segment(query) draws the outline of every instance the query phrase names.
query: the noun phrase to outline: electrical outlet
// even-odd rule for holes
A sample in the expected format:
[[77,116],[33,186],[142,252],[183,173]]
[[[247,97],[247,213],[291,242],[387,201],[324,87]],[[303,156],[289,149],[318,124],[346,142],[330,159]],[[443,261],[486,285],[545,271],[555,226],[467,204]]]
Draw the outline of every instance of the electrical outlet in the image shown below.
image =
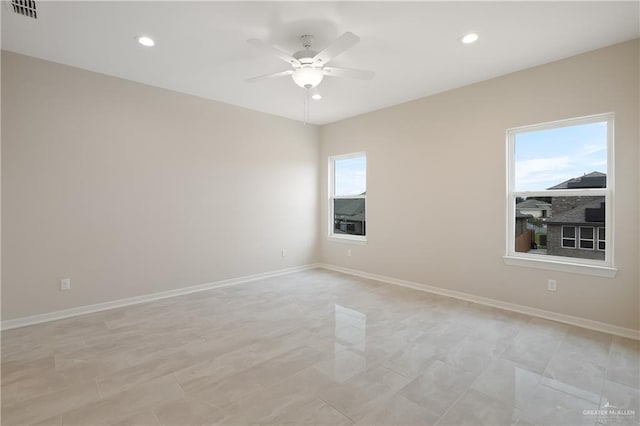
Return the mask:
[[548,281],[548,291],[553,291],[554,293],[557,289],[557,284],[556,280],[550,279]]
[[347,256],[350,257],[351,257],[351,249],[347,249]]
[[60,290],[63,291],[70,290],[71,288],[71,283],[70,279],[66,278],[67,279],[61,279],[60,282]]
[[282,251],[282,257],[286,257],[287,253],[285,248],[283,248]]

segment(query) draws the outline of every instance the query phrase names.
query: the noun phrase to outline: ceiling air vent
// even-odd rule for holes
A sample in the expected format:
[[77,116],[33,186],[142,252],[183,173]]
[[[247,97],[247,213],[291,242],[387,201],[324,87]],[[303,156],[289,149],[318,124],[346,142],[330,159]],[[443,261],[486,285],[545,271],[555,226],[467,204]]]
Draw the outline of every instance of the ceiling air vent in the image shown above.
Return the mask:
[[30,18],[37,19],[36,2],[33,0],[11,0],[12,7],[14,12],[16,13]]

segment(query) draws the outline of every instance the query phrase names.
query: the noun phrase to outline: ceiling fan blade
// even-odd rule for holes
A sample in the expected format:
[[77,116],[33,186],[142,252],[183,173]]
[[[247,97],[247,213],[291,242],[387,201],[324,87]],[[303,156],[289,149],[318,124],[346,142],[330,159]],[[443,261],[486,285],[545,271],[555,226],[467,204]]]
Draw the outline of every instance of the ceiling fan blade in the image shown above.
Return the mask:
[[293,70],[286,70],[284,71],[263,75],[244,80],[247,82],[253,82],[265,79],[278,77],[285,76],[293,74]]
[[345,32],[329,46],[320,52],[313,58],[314,62],[323,65],[327,63],[332,59],[350,48],[359,42],[360,38],[354,34],[350,32]]
[[301,65],[299,61],[289,54],[273,46],[267,44],[257,39],[250,39],[246,41],[252,45],[262,50],[278,57],[288,63],[294,66],[299,66]]
[[323,67],[323,73],[328,76],[353,78],[357,79],[368,80],[372,79],[375,75],[375,71],[352,69],[331,67]]

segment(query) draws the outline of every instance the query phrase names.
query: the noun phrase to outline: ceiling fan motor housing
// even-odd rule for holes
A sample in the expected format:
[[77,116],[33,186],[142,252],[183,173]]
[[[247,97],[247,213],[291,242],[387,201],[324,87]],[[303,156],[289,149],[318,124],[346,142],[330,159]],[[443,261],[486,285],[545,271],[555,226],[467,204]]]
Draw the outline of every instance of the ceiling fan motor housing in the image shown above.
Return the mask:
[[310,65],[314,63],[313,58],[319,53],[310,49],[314,40],[314,35],[301,35],[300,40],[304,48],[305,49],[295,52],[292,56],[299,61],[303,65],[307,64]]
[[313,64],[313,59],[317,53],[317,52],[314,51],[309,49],[305,49],[294,53],[292,56],[296,59],[302,64],[305,65],[309,65]]

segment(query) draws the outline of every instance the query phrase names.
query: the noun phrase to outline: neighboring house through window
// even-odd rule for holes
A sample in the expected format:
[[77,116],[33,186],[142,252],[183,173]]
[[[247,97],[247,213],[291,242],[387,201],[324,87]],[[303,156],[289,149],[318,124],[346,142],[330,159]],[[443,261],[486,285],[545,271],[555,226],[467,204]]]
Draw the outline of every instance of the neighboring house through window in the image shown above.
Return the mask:
[[[553,264],[554,269],[563,269],[557,265],[570,264],[576,271],[589,273],[589,269],[611,270],[614,274],[612,244],[605,244],[613,238],[611,223],[613,181],[613,113],[592,116],[507,130],[508,148],[508,233],[506,263],[530,265],[525,261],[532,261],[538,267]],[[581,270],[575,269],[576,265],[587,267]]]
[[[606,226],[605,219],[606,201],[604,196],[560,196],[552,198],[552,215],[544,220],[547,227],[547,253],[552,255],[600,260],[605,260],[606,254],[605,249],[594,251],[599,245],[599,241],[605,242]],[[603,173],[594,171],[578,177],[573,178],[553,186],[548,189],[554,191],[576,188],[585,189],[607,188],[607,176]],[[571,246],[559,242],[561,238],[559,233],[565,234],[569,228],[573,228],[576,236],[576,243]]]
[[366,241],[366,153],[352,153],[354,154],[341,155],[329,157],[329,174],[330,178],[329,187],[329,237],[358,241]]

